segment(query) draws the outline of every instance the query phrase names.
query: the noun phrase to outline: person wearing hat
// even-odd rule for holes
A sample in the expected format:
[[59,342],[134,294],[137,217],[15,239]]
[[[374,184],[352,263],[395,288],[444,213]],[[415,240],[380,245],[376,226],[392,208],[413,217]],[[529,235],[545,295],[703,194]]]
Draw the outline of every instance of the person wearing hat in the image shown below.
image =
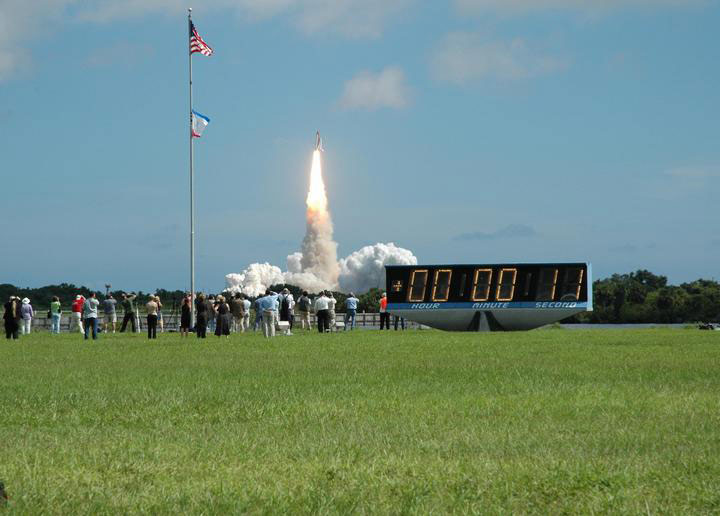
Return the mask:
[[32,320],[34,316],[34,312],[29,299],[26,297],[22,299],[21,312],[21,333],[24,335],[29,335],[31,332]]
[[18,339],[18,332],[19,328],[18,321],[20,313],[20,301],[16,296],[11,295],[8,302],[4,303],[4,313],[3,317],[6,335],[6,339]]
[[71,317],[69,325],[69,332],[73,331],[73,326],[77,327],[80,334],[84,333],[84,330],[82,318],[82,313],[85,300],[84,296],[77,294],[75,300],[72,305],[71,310]]
[[355,327],[355,323],[356,315],[359,299],[355,297],[354,293],[350,292],[348,297],[345,301],[346,308],[345,319],[345,330],[348,330],[348,321],[350,321],[350,330],[353,330]]

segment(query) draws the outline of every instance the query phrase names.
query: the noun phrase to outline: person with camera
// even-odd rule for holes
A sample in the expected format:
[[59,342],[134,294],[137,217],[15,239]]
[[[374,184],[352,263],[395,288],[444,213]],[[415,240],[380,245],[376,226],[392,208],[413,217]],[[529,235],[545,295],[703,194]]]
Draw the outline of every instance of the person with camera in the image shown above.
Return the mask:
[[133,333],[136,331],[135,308],[134,302],[137,296],[131,293],[132,294],[123,293],[122,300],[122,305],[124,310],[124,314],[123,321],[121,325],[120,333],[124,333],[128,323],[128,321],[131,325]]
[[147,319],[148,339],[156,339],[157,335],[158,313],[162,306],[159,297],[151,295],[148,302],[146,304]]

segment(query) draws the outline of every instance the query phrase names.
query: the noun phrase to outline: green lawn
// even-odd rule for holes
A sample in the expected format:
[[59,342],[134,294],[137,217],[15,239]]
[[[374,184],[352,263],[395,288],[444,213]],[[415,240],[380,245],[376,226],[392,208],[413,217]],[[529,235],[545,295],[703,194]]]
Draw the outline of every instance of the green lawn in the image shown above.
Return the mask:
[[151,343],[141,335],[108,335],[93,343],[74,335],[51,336],[42,332],[17,341],[0,341],[0,475],[10,496],[9,513],[276,513],[281,512],[460,513],[720,513],[720,332],[657,329],[640,331],[536,331],[524,333],[460,334],[431,331],[386,332],[364,331],[336,335],[300,334],[268,341],[256,334],[199,340],[166,333]]

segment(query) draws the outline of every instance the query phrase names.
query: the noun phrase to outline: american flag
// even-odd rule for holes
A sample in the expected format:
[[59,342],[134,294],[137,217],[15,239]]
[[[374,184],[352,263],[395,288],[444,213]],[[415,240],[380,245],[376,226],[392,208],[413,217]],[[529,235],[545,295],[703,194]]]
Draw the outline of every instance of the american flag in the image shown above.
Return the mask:
[[209,56],[213,54],[213,50],[201,37],[198,33],[194,25],[194,23],[190,22],[190,54],[198,52],[205,56]]

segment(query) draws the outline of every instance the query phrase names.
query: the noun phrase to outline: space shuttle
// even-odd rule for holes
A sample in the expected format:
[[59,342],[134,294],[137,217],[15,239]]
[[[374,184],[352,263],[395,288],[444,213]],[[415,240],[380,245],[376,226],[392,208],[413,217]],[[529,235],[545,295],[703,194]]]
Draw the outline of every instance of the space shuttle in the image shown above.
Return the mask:
[[316,145],[315,150],[317,150],[321,152],[324,152],[323,144],[322,143],[322,139],[319,133],[319,131],[317,131],[316,134]]

